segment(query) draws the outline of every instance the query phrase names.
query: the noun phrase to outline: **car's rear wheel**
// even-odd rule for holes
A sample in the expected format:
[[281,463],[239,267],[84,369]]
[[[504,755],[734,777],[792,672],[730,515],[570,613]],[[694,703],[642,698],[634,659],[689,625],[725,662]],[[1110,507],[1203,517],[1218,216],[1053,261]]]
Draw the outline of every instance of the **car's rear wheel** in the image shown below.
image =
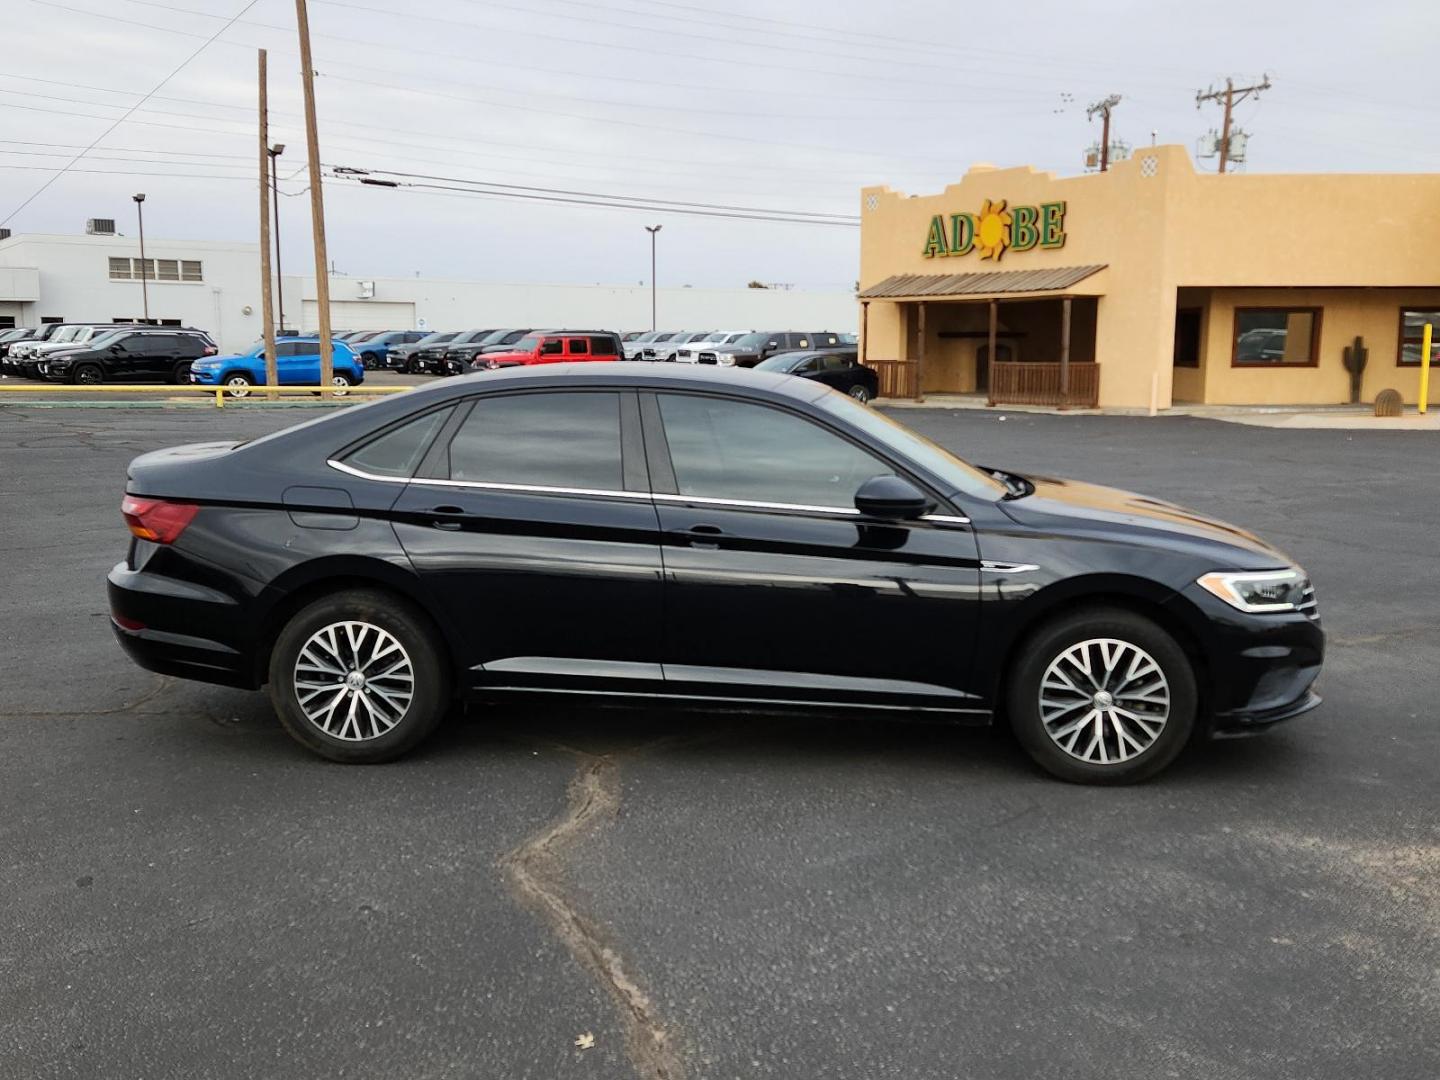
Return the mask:
[[855,385],[849,389],[849,396],[862,404],[867,404],[871,401],[872,396],[868,388],[862,385]]
[[293,738],[319,755],[345,763],[376,763],[395,759],[417,746],[438,724],[449,702],[448,686],[438,641],[427,619],[404,600],[376,590],[354,589],[323,597],[299,611],[279,634],[270,659],[269,692],[278,716]]
[[175,384],[184,385],[190,383],[191,361],[185,361],[176,365],[172,373],[172,380]]
[[1167,632],[1150,620],[1126,610],[1095,608],[1072,613],[1047,624],[1021,644],[1021,654],[1012,671],[1007,691],[1010,721],[1019,741],[1038,764],[1060,779],[1091,784],[1124,784],[1151,777],[1171,763],[1188,742],[1195,727],[1198,701],[1194,668],[1187,654]]
[[89,364],[84,364],[76,367],[71,380],[76,384],[89,385],[97,385],[103,383],[103,373],[97,365]]
[[[347,390],[352,385],[352,381],[350,377],[342,373],[336,373],[332,374],[331,385],[335,388],[333,392],[334,396],[338,397],[345,396]],[[321,392],[316,391],[314,396],[320,396]]]
[[253,384],[246,375],[239,373],[233,373],[224,377],[223,382],[226,388],[227,395],[233,398],[244,398],[248,395]]

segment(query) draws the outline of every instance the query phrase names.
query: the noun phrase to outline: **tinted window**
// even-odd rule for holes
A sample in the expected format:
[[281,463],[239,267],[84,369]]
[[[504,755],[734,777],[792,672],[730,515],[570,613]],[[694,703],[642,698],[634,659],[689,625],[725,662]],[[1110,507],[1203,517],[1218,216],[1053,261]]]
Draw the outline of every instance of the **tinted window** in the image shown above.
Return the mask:
[[545,341],[541,347],[540,351],[542,355],[556,355],[561,353],[563,342],[559,339],[553,340]]
[[582,338],[567,339],[568,351],[570,355],[589,355],[589,343],[588,339]]
[[133,356],[152,356],[162,351],[150,335],[133,335],[123,339],[122,343],[126,352]]
[[842,370],[850,366],[848,360],[843,356],[836,354],[829,354],[821,357],[821,369],[827,371],[835,371]]
[[604,355],[618,355],[620,347],[616,339],[608,337],[594,337],[590,339],[591,354]]
[[396,477],[411,477],[432,440],[450,413],[451,408],[444,408],[426,414],[390,431],[348,455],[344,460],[353,467],[374,474]]
[[619,397],[613,393],[551,392],[490,397],[478,400],[451,444],[449,454],[451,479],[530,486],[614,490],[623,489]]
[[679,493],[692,496],[853,509],[855,492],[865,480],[893,471],[877,458],[808,420],[765,406],[728,400],[676,395],[660,395],[660,405]]

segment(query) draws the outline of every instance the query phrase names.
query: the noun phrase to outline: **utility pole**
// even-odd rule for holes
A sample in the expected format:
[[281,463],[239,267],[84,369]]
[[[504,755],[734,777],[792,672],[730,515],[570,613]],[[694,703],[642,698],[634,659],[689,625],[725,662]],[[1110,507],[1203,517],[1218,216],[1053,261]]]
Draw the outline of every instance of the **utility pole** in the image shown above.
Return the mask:
[[268,82],[266,49],[259,49],[258,54],[258,89],[260,249],[260,263],[262,294],[262,319],[266,386],[272,390],[278,386],[278,375],[272,295],[270,227],[270,183],[271,161],[268,144]]
[[657,235],[663,225],[645,226],[646,231],[650,233],[652,244],[652,332],[658,329],[656,315],[657,308],[656,257],[656,245]]
[[278,197],[278,157],[285,151],[285,144],[278,143],[269,148],[274,208],[273,224],[275,237],[274,244],[276,304],[278,309],[277,324],[277,333],[283,335],[285,330],[285,319],[283,303],[283,280],[280,219]]
[[1262,76],[1261,83],[1236,88],[1232,78],[1227,78],[1224,91],[1213,89],[1196,93],[1197,110],[1206,101],[1223,101],[1223,115],[1221,136],[1219,142],[1219,158],[1218,173],[1225,174],[1230,158],[1230,148],[1233,112],[1234,106],[1253,94],[1257,95],[1272,86],[1267,74]]
[[328,387],[332,384],[333,370],[330,302],[321,171],[314,92],[314,76],[306,0],[296,0],[297,22],[301,58],[307,145],[314,256],[316,275],[316,291],[321,369],[321,385]]
[[146,197],[144,193],[137,193],[132,197],[137,206],[137,212],[139,235],[143,314],[143,321],[149,326],[150,320],[148,305],[148,289],[149,267],[145,252],[143,221],[143,203]]
[[1102,117],[1102,133],[1099,170],[1103,172],[1108,171],[1110,143],[1110,126],[1112,110],[1121,102],[1121,96],[1113,93],[1101,101],[1091,104],[1087,109],[1087,119],[1092,119],[1098,112]]

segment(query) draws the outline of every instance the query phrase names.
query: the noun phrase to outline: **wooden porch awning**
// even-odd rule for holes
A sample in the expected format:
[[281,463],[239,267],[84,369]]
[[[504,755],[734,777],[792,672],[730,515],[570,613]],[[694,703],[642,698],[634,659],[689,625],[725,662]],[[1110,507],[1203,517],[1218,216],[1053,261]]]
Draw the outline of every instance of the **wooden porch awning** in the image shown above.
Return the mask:
[[1031,270],[976,272],[947,275],[941,274],[894,275],[860,292],[859,299],[904,298],[941,298],[955,296],[981,297],[989,295],[1062,291],[1105,268],[1106,264]]

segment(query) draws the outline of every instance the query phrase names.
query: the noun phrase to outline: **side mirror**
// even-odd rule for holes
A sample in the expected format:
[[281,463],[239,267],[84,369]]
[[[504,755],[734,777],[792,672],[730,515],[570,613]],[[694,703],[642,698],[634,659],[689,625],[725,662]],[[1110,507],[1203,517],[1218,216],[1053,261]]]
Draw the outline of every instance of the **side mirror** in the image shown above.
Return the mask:
[[932,508],[932,503],[922,492],[906,479],[893,475],[880,475],[865,481],[857,491],[854,500],[856,508],[864,515],[894,520],[911,520],[921,517]]
[[119,354],[124,351],[123,346],[119,343],[114,343],[109,347],[109,351],[114,354]]

